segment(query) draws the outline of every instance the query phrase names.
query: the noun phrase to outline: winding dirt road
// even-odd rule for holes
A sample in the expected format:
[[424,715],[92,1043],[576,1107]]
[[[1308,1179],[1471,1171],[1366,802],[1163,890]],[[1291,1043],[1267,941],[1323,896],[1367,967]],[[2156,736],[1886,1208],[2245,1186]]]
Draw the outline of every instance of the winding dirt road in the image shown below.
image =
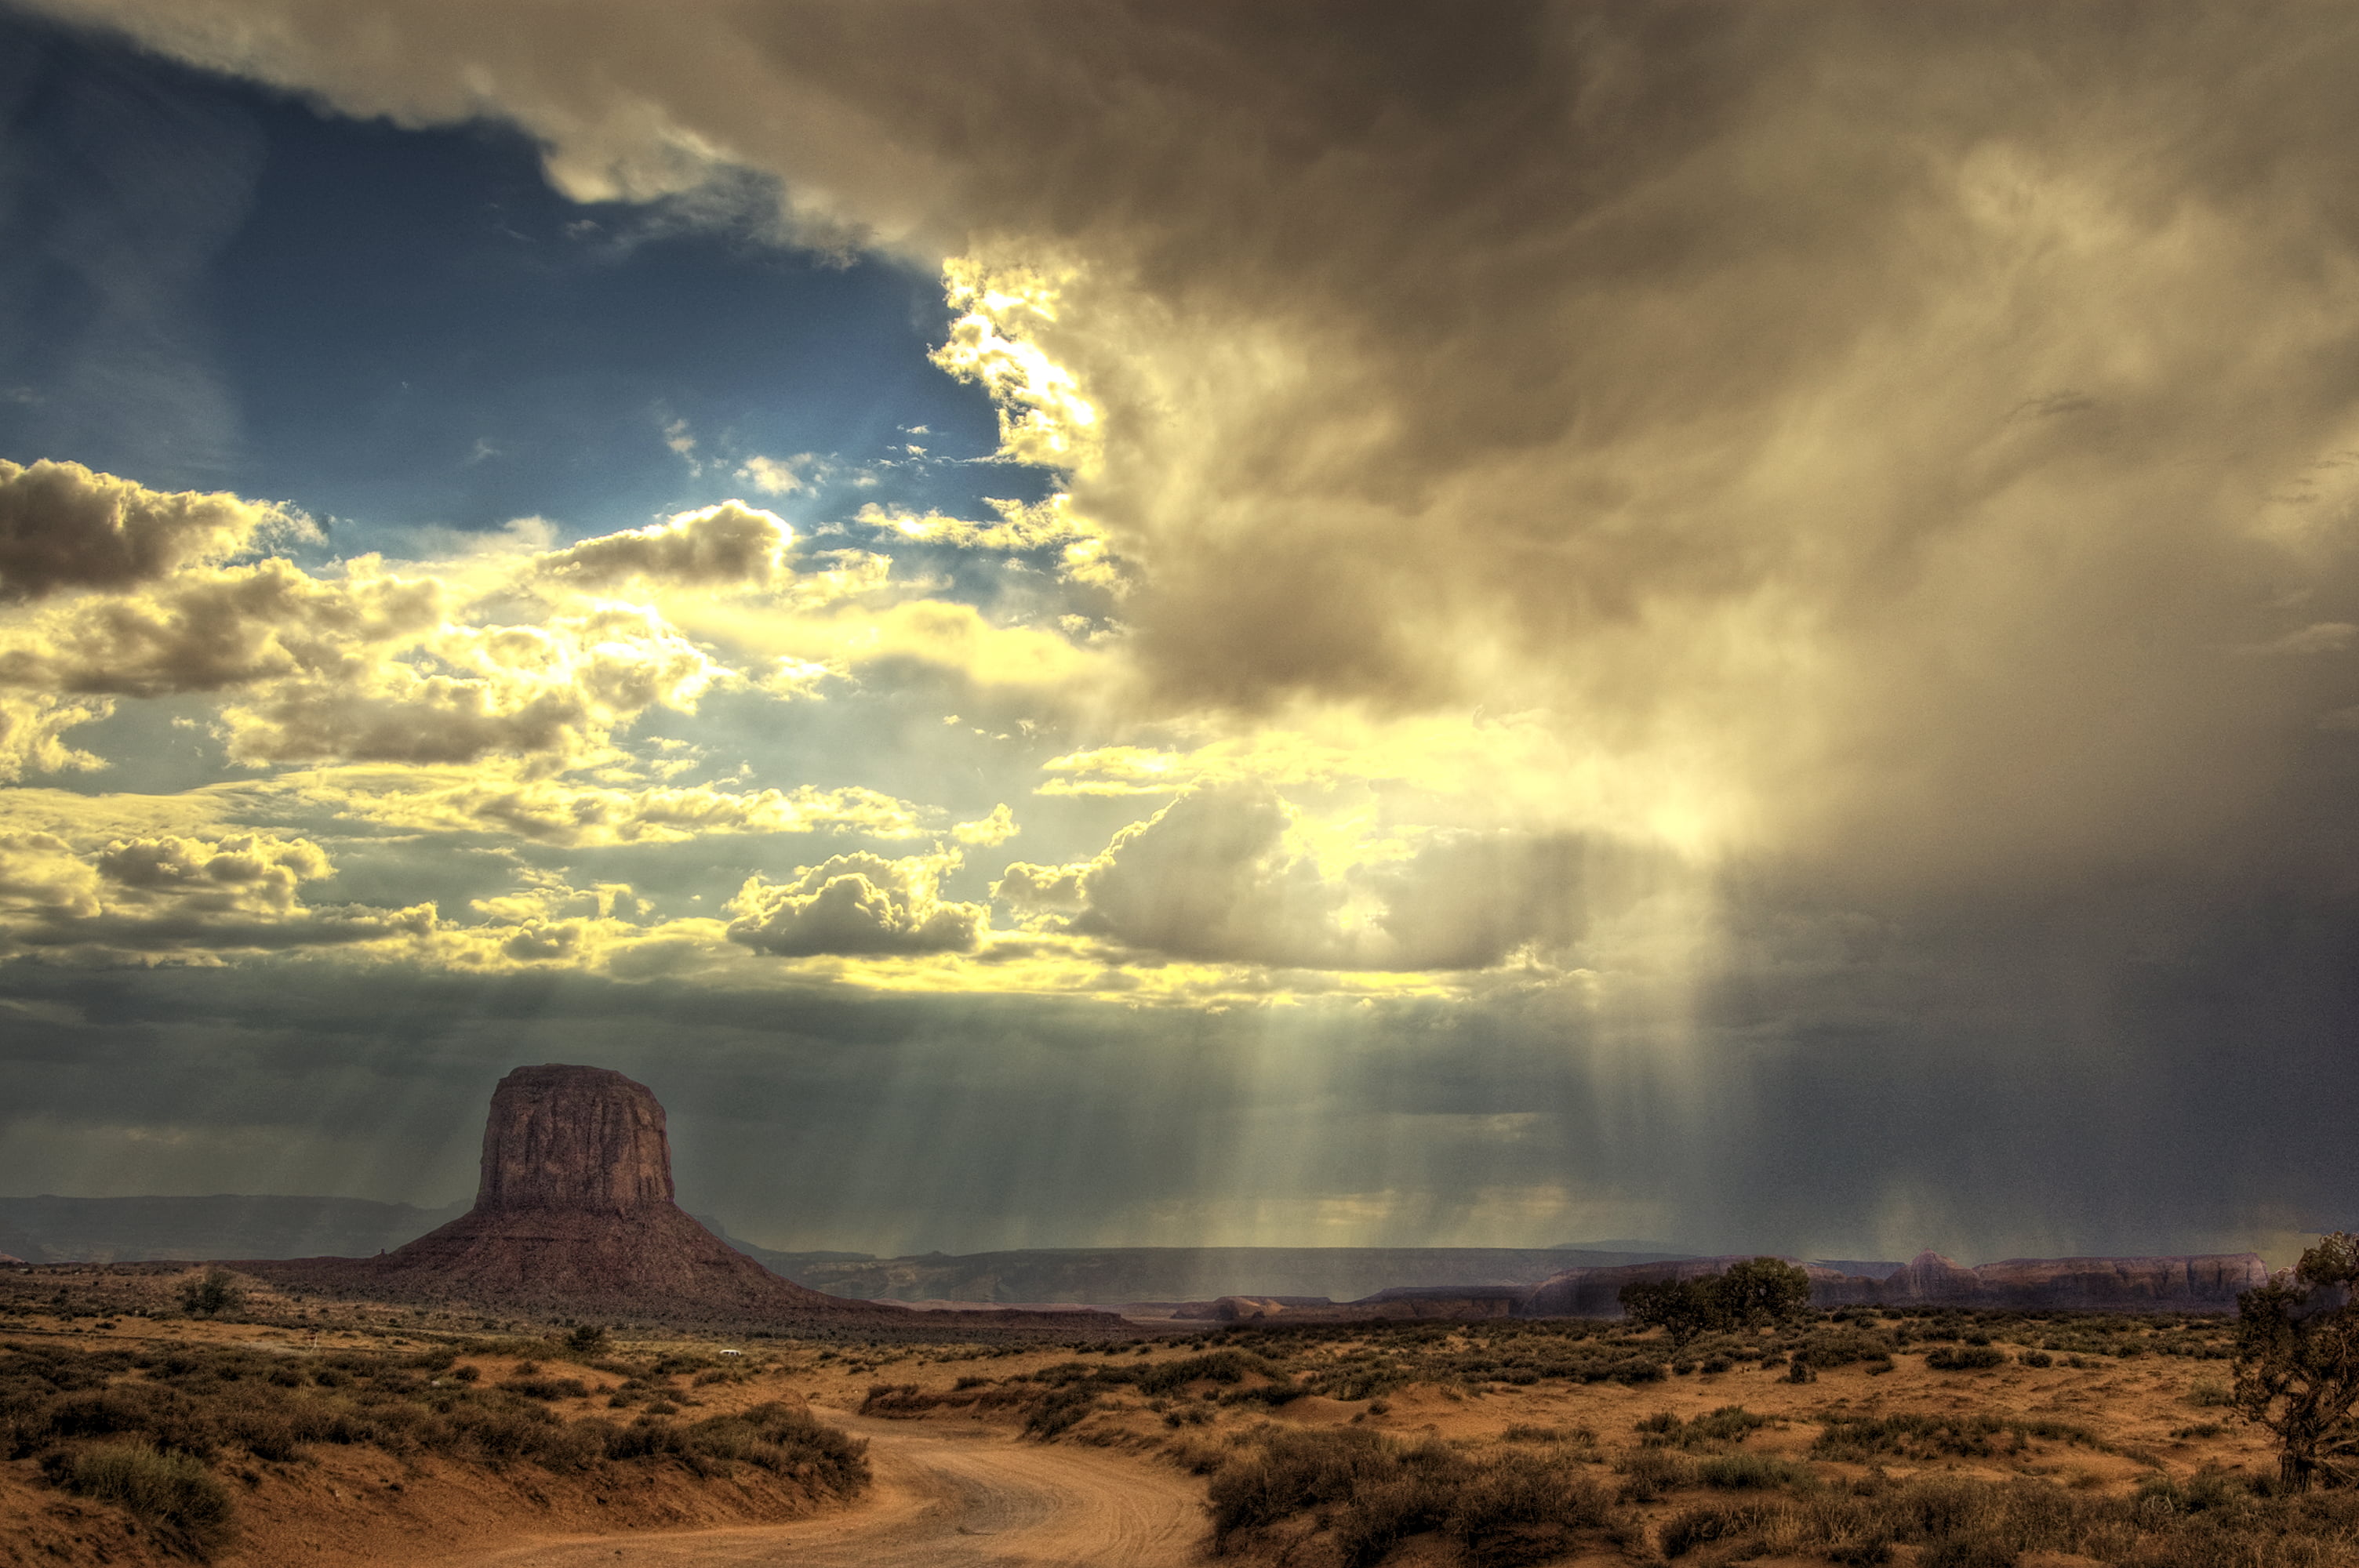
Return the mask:
[[877,1421],[826,1414],[868,1441],[876,1486],[857,1509],[790,1524],[655,1534],[552,1539],[464,1559],[464,1568],[1008,1568],[1015,1564],[1099,1568],[1170,1568],[1201,1562],[1206,1531],[1200,1485],[1147,1462],[1085,1448],[1021,1443],[1002,1433],[929,1423]]

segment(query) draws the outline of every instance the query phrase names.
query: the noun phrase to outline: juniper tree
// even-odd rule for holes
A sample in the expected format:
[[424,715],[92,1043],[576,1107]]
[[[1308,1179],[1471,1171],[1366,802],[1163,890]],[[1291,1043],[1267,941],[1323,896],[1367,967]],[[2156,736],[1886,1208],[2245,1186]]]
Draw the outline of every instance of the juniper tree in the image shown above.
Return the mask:
[[1807,1316],[1810,1312],[1810,1280],[1806,1271],[1775,1257],[1762,1256],[1729,1267],[1713,1283],[1729,1326],[1781,1326]]
[[2292,1491],[2307,1490],[2314,1484],[2344,1485],[2359,1478],[2359,1304],[2354,1288],[2359,1285],[2359,1237],[2336,1232],[2306,1251],[2294,1270],[2239,1296],[2233,1402],[2245,1418],[2267,1428],[2278,1438],[2280,1480]]
[[1618,1297],[1627,1322],[1637,1328],[1662,1327],[1675,1350],[1702,1334],[1723,1326],[1723,1314],[1712,1280],[1675,1279],[1658,1281],[1635,1281],[1621,1288]]
[[1705,1332],[1764,1325],[1783,1325],[1810,1313],[1810,1280],[1806,1271],[1779,1259],[1765,1256],[1734,1264],[1720,1274],[1702,1278],[1634,1282],[1622,1288],[1618,1296],[1627,1321],[1639,1328],[1662,1326],[1675,1349]]

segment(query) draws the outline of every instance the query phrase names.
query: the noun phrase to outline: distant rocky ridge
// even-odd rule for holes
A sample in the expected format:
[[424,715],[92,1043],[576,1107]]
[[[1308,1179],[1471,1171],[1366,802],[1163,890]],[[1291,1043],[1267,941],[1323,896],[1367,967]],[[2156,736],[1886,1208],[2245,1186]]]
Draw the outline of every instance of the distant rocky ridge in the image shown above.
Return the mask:
[[369,1255],[403,1245],[466,1211],[464,1202],[435,1209],[342,1197],[220,1195],[205,1196],[0,1197],[0,1251],[38,1262],[119,1262],[201,1258],[285,1258],[321,1254]]
[[1832,1306],[1855,1302],[1881,1304],[1930,1304],[2045,1310],[2150,1311],[2222,1310],[2234,1307],[2237,1294],[2266,1283],[2270,1272],[2260,1256],[2251,1252],[2212,1255],[2003,1260],[1968,1269],[1928,1249],[1882,1281],[1845,1277],[1826,1287],[1813,1280],[1813,1298]]
[[[1801,1264],[1810,1281],[1812,1304],[1822,1309],[1854,1305],[1933,1306],[1989,1310],[2141,1312],[2224,1312],[2234,1310],[2239,1292],[2266,1282],[2269,1271],[2256,1253],[2112,1259],[2011,1260],[1968,1269],[1930,1250],[1883,1275],[1848,1274],[1823,1264]],[[1339,1302],[1320,1297],[1236,1294],[1180,1304],[1171,1314],[1180,1319],[1225,1322],[1576,1317],[1609,1318],[1621,1316],[1620,1292],[1631,1283],[1707,1277],[1753,1254],[1570,1269],[1531,1288],[1454,1286],[1386,1289],[1356,1300]]]
[[1560,1249],[1401,1248],[1124,1248],[1013,1250],[954,1256],[937,1254],[881,1260],[777,1252],[737,1242],[742,1250],[799,1283],[840,1296],[870,1300],[1120,1304],[1200,1302],[1225,1295],[1352,1300],[1388,1290],[1440,1287],[1531,1287],[1575,1264],[1594,1267],[1651,1262],[1677,1253],[1574,1252]]
[[[2269,1271],[2256,1253],[2110,1259],[2011,1260],[1968,1269],[1929,1250],[1881,1278],[1805,1263],[1814,1306],[1938,1306],[1988,1310],[2144,1312],[2223,1312],[2234,1310],[2238,1293],[2266,1282]],[[1712,1276],[1749,1254],[1568,1270],[1526,1291],[1475,1287],[1386,1290],[1350,1303],[1232,1295],[1180,1306],[1174,1314],[1181,1318],[1239,1321],[1288,1317],[1296,1319],[1547,1317],[1609,1318],[1621,1315],[1620,1292],[1629,1284]]]
[[[921,1315],[903,1307],[835,1298],[795,1284],[728,1246],[676,1206],[663,1108],[648,1089],[618,1073],[594,1067],[548,1065],[516,1068],[494,1093],[485,1130],[478,1197],[467,1214],[381,1257],[245,1260],[241,1270],[287,1288],[368,1299],[580,1315],[587,1318],[730,1326],[805,1334],[905,1337],[929,1333]],[[1102,1332],[1114,1324],[1104,1314],[996,1314],[1009,1329],[1051,1333]]]

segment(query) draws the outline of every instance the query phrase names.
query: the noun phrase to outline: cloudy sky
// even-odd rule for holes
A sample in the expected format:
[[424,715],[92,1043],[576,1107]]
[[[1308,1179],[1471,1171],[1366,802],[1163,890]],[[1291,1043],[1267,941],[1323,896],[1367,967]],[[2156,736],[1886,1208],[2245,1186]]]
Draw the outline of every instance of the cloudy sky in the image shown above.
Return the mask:
[[688,1204],[769,1245],[885,1251],[1085,1244],[1527,1244],[1625,1237],[1836,1257],[2267,1249],[2359,1217],[2348,1108],[2359,1101],[2359,18],[2321,5],[2093,4],[1394,5],[578,0],[11,0],[0,27],[0,1192],[321,1192],[435,1204],[470,1193],[483,1099],[509,1065],[554,1059],[621,1067],[666,1100]]

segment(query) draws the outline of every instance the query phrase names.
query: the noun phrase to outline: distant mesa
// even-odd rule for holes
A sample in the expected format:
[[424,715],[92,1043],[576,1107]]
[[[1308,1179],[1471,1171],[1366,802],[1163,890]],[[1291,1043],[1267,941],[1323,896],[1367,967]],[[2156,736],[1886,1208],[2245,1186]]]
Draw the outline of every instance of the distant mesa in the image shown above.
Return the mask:
[[[1881,1278],[1841,1271],[1823,1265],[1807,1265],[1813,1304],[1824,1308],[1850,1305],[1924,1305],[1989,1309],[2141,1312],[2222,1311],[2233,1308],[2239,1293],[2267,1282],[2268,1269],[2256,1253],[2165,1257],[2010,1260],[1969,1269],[1929,1249]],[[1620,1289],[1632,1282],[1700,1277],[1719,1272],[1742,1258],[1734,1256],[1604,1269],[1574,1269],[1544,1282],[1525,1297],[1521,1316],[1618,1316]]]
[[[467,1214],[378,1258],[252,1261],[240,1269],[281,1285],[382,1300],[501,1308],[591,1317],[874,1335],[917,1329],[925,1316],[900,1306],[832,1297],[791,1282],[724,1243],[676,1206],[664,1110],[649,1089],[617,1072],[590,1066],[549,1065],[516,1068],[496,1086],[484,1131],[478,1196]],[[1069,1318],[1104,1327],[1104,1314],[1032,1315],[1031,1325],[1072,1332]]]
[[1304,1304],[1353,1301],[1398,1288],[1530,1288],[1569,1269],[1647,1262],[1685,1254],[1490,1248],[1161,1247],[1021,1249],[951,1256],[938,1253],[885,1259],[777,1252],[744,1246],[752,1256],[798,1282],[841,1296],[903,1302],[1083,1303],[1158,1309],[1182,1303],[1201,1307],[1225,1296]]
[[1873,1288],[1861,1298],[1882,1304],[1951,1304],[1974,1307],[2115,1311],[2213,1310],[2234,1305],[2237,1295],[2268,1281],[2267,1265],[2256,1253],[2118,1258],[2014,1259],[1966,1269],[1929,1249],[1882,1281],[1865,1281]]
[[[2220,1312],[2234,1310],[2239,1293],[2267,1281],[2267,1269],[2256,1253],[2112,1259],[2012,1260],[1969,1269],[1930,1250],[1905,1264],[1867,1264],[1878,1273],[1846,1272],[1824,1263],[1801,1264],[1810,1281],[1812,1303],[1822,1309],[1856,1305],[1923,1306],[2043,1311]],[[1221,1322],[1582,1317],[1612,1318],[1621,1315],[1620,1292],[1629,1284],[1708,1277],[1754,1255],[1739,1254],[1569,1269],[1532,1287],[1468,1285],[1390,1288],[1352,1301],[1236,1294],[1176,1304],[1170,1314],[1178,1319]]]

